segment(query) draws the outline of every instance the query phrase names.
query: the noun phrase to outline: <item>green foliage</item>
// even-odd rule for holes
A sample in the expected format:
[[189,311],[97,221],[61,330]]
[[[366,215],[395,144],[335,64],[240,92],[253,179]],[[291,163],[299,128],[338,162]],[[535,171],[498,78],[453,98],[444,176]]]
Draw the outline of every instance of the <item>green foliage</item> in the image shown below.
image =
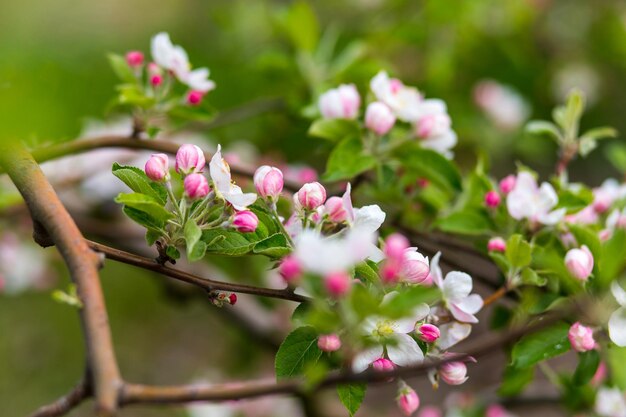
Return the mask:
[[594,375],[598,368],[600,361],[600,356],[598,352],[594,349],[589,351],[578,354],[579,362],[572,379],[573,385],[583,385],[590,381]]
[[350,137],[360,137],[360,128],[357,122],[353,120],[341,119],[319,119],[314,121],[309,129],[308,134],[312,136],[335,142],[339,142],[343,139]]
[[76,285],[73,284],[69,284],[67,292],[61,290],[57,290],[53,291],[52,295],[52,299],[60,303],[65,304],[78,309],[82,309],[83,305],[78,295]]
[[515,396],[522,392],[527,385],[531,383],[534,378],[534,367],[531,366],[520,368],[513,366],[507,366],[504,372],[501,385],[498,390],[499,395],[507,397]]
[[560,191],[558,197],[558,203],[555,209],[564,208],[567,210],[567,214],[575,213],[583,209],[593,201],[593,193],[587,187],[582,187],[577,192],[570,189],[565,189]]
[[317,340],[318,336],[314,328],[309,326],[306,326],[298,328],[289,334],[278,349],[275,360],[275,366],[276,378],[281,379],[302,375],[305,367],[318,361],[322,352],[317,346]]
[[184,234],[187,253],[187,258],[191,261],[196,261],[200,259],[204,256],[206,249],[206,242],[201,240],[202,235],[202,231],[194,221],[190,219],[186,223],[184,229]]
[[404,168],[409,172],[413,172],[431,181],[449,193],[455,193],[462,190],[462,181],[461,176],[455,164],[440,154],[432,150],[420,148],[418,144],[410,142],[400,147],[396,150],[395,155],[402,163]]
[[611,372],[611,379],[613,383],[622,390],[626,390],[626,366],[623,365],[626,363],[626,347],[619,347],[615,345],[610,344],[607,351],[608,355],[607,356],[608,362]]
[[532,248],[530,244],[524,240],[522,236],[518,234],[514,234],[508,240],[506,246],[505,255],[511,266],[517,269],[525,267],[531,263],[532,257]]
[[493,225],[489,218],[483,212],[471,209],[467,209],[462,211],[453,213],[436,221],[435,225],[441,230],[448,233],[455,233],[465,235],[482,235],[487,234],[492,230]]
[[109,54],[108,56],[109,62],[113,70],[117,76],[122,82],[130,84],[137,84],[137,79],[132,69],[128,64],[126,60],[123,56],[116,54]]
[[523,337],[514,346],[511,354],[512,360],[512,367],[519,369],[527,368],[547,359],[557,356],[566,352],[571,348],[567,337],[569,328],[568,323],[561,322],[532,334]]
[[163,203],[154,197],[146,194],[136,193],[120,193],[115,200],[117,203],[124,204],[126,207],[134,209],[143,213],[151,219],[153,219],[157,224],[164,225],[166,221],[172,218],[173,216],[169,211],[164,208]]
[[369,170],[376,166],[376,159],[373,157],[364,153],[361,141],[357,136],[350,136],[340,141],[331,153],[328,160],[324,177],[325,181],[333,181],[352,178],[359,174]]
[[164,205],[167,201],[167,192],[164,185],[153,181],[149,179],[143,170],[133,166],[122,166],[117,163],[114,163],[112,169],[112,173],[129,187],[134,192],[148,195],[158,200]]
[[367,385],[363,383],[355,383],[351,384],[339,385],[337,388],[337,392],[341,402],[346,408],[350,416],[354,416],[360,407],[364,399]]
[[295,47],[303,51],[312,52],[316,47],[319,37],[319,24],[312,8],[306,1],[300,0],[293,3],[280,17],[279,23],[281,27],[289,37]]

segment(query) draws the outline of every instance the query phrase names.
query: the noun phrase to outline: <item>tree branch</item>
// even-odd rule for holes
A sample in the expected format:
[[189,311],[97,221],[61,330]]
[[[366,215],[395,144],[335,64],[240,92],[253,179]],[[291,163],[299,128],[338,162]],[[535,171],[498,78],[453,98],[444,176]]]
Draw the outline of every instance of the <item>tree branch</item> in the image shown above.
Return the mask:
[[92,395],[88,380],[87,379],[83,379],[67,394],[58,399],[52,403],[41,407],[29,416],[32,417],[57,417],[65,414],[80,404],[86,399]]
[[95,242],[87,240],[87,244],[94,250],[103,254],[109,259],[162,274],[170,277],[199,287],[205,290],[210,291],[218,290],[249,294],[298,302],[306,302],[310,300],[308,297],[296,294],[289,289],[272,289],[241,284],[218,281],[200,277],[187,272],[166,266],[161,265],[152,259],[127,252],[117,249]]
[[98,275],[99,260],[97,255],[88,247],[75,223],[67,212],[41,170],[30,154],[20,144],[0,148],[0,163],[9,175],[25,200],[39,235],[45,230],[46,239],[40,240],[39,243],[54,243],[64,259],[84,307],[79,312],[81,319],[88,357],[88,363],[93,375],[92,383],[96,398],[96,408],[100,415],[112,415],[117,407],[118,391],[121,381],[112,343],[105,303]]

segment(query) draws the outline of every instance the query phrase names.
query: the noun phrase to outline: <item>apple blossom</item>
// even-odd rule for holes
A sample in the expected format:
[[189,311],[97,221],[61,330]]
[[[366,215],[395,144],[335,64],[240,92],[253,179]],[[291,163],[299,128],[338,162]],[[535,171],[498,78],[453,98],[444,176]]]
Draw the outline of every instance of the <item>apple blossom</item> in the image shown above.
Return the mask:
[[287,255],[281,262],[278,267],[278,271],[279,273],[287,283],[293,282],[302,275],[302,268],[300,264],[296,258],[292,255]]
[[472,328],[470,324],[457,322],[458,321],[452,321],[452,322],[439,325],[440,337],[436,342],[436,346],[441,350],[446,350],[464,340],[470,335]]
[[152,180],[158,182],[167,181],[169,177],[169,159],[167,155],[162,153],[160,154],[153,154],[150,158],[145,165],[145,172],[148,177]]
[[328,216],[329,220],[335,223],[340,223],[346,220],[348,215],[343,203],[342,198],[334,196],[329,198],[324,205],[324,213]]
[[487,246],[488,251],[499,252],[505,252],[506,248],[506,242],[500,237],[494,237],[489,240]]
[[184,144],[177,150],[175,161],[176,161],[175,166],[176,171],[182,175],[187,175],[191,173],[197,173],[202,172],[205,166],[205,159],[204,152],[197,145],[189,144]]
[[204,198],[209,192],[209,187],[207,179],[201,174],[197,173],[193,173],[186,176],[184,180],[184,188],[186,196],[193,200]]
[[302,207],[307,210],[314,210],[323,204],[326,200],[326,191],[324,187],[318,182],[314,182],[312,183],[308,183],[303,185],[301,189],[296,193],[295,198]]
[[361,100],[358,92],[356,88],[353,84],[342,84],[337,88],[328,90],[319,97],[319,106],[322,116],[327,119],[354,119],[357,115]]
[[261,197],[269,199],[273,201],[277,200],[282,191],[284,183],[283,174],[280,169],[266,165],[265,165],[258,168],[255,172],[253,179],[254,184],[257,192]]
[[194,91],[198,92],[202,96],[216,87],[215,83],[208,78],[210,73],[207,68],[198,68],[187,73],[182,77],[181,81]]
[[593,224],[597,222],[599,217],[598,214],[592,205],[589,205],[584,208],[576,213],[565,216],[565,222],[572,224]]
[[188,104],[192,106],[196,106],[200,104],[202,100],[204,95],[205,94],[200,91],[196,90],[191,90],[187,93],[186,100],[187,104]]
[[442,380],[449,385],[460,385],[464,383],[468,379],[467,372],[467,367],[464,362],[458,361],[452,361],[442,364],[438,369],[438,373],[441,379]]
[[553,225],[559,222],[565,215],[566,209],[564,208],[553,210],[558,202],[558,198],[553,186],[544,181],[539,188],[535,179],[529,172],[520,172],[516,179],[515,186],[512,191],[508,194],[506,203],[509,214],[516,220],[527,219],[533,222],[538,222],[545,225]]
[[404,281],[411,284],[419,284],[425,281],[429,275],[429,259],[423,255],[414,247],[406,249],[399,267],[401,267],[400,272]]
[[616,311],[614,311],[610,317],[608,324],[609,336],[612,342],[621,347],[626,347],[626,292],[615,280],[611,284],[611,290],[612,294],[620,306]]
[[144,60],[144,56],[142,52],[138,51],[128,51],[125,56],[127,64],[131,67],[139,67],[143,64]]
[[614,179],[611,178],[606,180],[598,187],[593,190],[594,199],[592,204],[594,209],[597,213],[603,213],[607,211],[615,201],[626,197],[626,185],[620,183]]
[[502,194],[506,195],[512,191],[515,186],[516,182],[516,176],[512,175],[508,175],[499,182],[499,188],[502,193]]
[[390,79],[388,75],[385,71],[380,71],[370,82],[370,88],[378,100],[388,106],[398,119],[407,122],[412,122],[416,121],[420,114],[420,105],[422,102],[422,96],[416,88],[405,86],[399,79]]
[[409,248],[410,243],[406,237],[398,233],[394,233],[386,238],[384,248],[384,253],[387,258],[400,262],[403,260],[405,251]]
[[184,78],[190,69],[190,65],[186,51],[181,47],[173,44],[170,39],[169,34],[164,32],[160,32],[151,39],[151,52],[154,62],[163,68],[174,73],[179,79]]
[[433,281],[442,291],[442,297],[446,306],[450,311],[456,320],[469,323],[475,323],[479,321],[474,315],[483,307],[483,301],[481,296],[477,294],[470,294],[472,287],[472,278],[467,274],[462,272],[456,271],[449,272],[444,279],[439,265],[439,259],[442,252],[438,252],[433,258],[431,262],[431,274]]
[[240,187],[232,183],[230,167],[222,157],[221,150],[221,145],[219,145],[209,164],[210,171],[210,175],[214,185],[214,189],[217,197],[223,199],[232,205],[235,210],[245,210],[250,205],[256,201],[257,195],[253,193],[243,193]]
[[245,233],[251,233],[256,231],[259,221],[257,216],[251,211],[247,210],[243,210],[235,213],[232,221],[232,225],[240,232]]
[[599,417],[626,417],[626,399],[623,392],[621,392],[619,388],[614,388],[600,387],[596,396],[594,409]]
[[393,362],[388,359],[384,358],[380,358],[373,361],[371,365],[374,370],[381,372],[387,372],[391,371],[395,369]]
[[417,394],[412,388],[405,384],[402,384],[399,391],[398,402],[398,406],[405,416],[410,416],[419,408],[420,402],[419,396]]
[[500,196],[496,191],[492,190],[485,194],[485,204],[487,207],[494,208],[498,206],[500,204],[501,200]]
[[389,132],[396,122],[396,118],[388,106],[381,102],[372,102],[367,106],[365,117],[365,126],[378,135],[384,135]]
[[474,101],[497,126],[504,130],[514,130],[526,120],[530,112],[529,106],[520,94],[511,88],[496,81],[492,80],[484,80],[477,84],[474,90]]
[[350,290],[352,282],[352,277],[345,272],[331,272],[324,277],[324,284],[327,291],[333,298],[340,298],[347,294]]
[[586,281],[592,273],[594,265],[594,258],[587,246],[583,245],[580,249],[570,249],[566,254],[564,262],[569,272],[576,278],[583,281]]
[[568,338],[573,349],[578,352],[585,352],[594,349],[595,345],[595,341],[593,337],[593,330],[590,328],[581,324],[580,322],[575,322],[570,328],[568,334]]
[[438,327],[432,324],[422,324],[416,331],[419,339],[423,341],[428,343],[432,343],[436,341],[440,336],[440,331]]
[[449,158],[452,157],[451,149],[456,145],[457,141],[456,133],[451,129],[451,120],[448,114],[446,105],[442,100],[436,99],[429,99],[423,101],[419,109],[419,115],[415,122],[415,133],[421,140],[421,144],[424,148],[431,149]]
[[157,87],[163,84],[163,76],[159,74],[155,74],[150,76],[150,83],[153,87]]
[[339,350],[341,347],[341,341],[338,335],[334,334],[328,334],[326,335],[321,335],[318,339],[317,346],[318,344],[319,349],[325,352],[333,352]]

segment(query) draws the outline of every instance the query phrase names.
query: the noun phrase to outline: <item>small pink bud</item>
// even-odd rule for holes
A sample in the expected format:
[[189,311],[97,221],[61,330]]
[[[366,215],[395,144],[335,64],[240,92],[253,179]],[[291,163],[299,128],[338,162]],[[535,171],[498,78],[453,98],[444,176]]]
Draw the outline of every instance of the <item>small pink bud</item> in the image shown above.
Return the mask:
[[356,118],[360,104],[360,97],[356,87],[352,84],[348,85],[344,84],[337,87],[339,88],[329,90],[320,96],[319,101],[319,106],[322,116],[327,119],[352,119]]
[[162,75],[158,74],[155,74],[150,77],[150,81],[151,85],[155,87],[159,86],[163,83],[163,79]]
[[205,157],[203,151],[198,146],[191,144],[184,144],[177,150],[175,168],[177,172],[183,175],[202,172],[205,166]]
[[142,65],[144,61],[144,56],[142,52],[138,51],[129,51],[126,55],[126,61],[130,67],[138,67]]
[[342,198],[335,196],[328,198],[324,206],[324,210],[327,215],[331,221],[336,223],[340,223],[346,220],[348,216],[348,214],[344,206]]
[[462,362],[458,361],[453,361],[451,362],[447,362],[440,366],[438,371],[441,379],[445,382],[450,385],[459,385],[464,383],[468,379],[467,374],[467,369],[466,365]]
[[334,298],[339,298],[345,295],[349,292],[352,282],[352,278],[348,274],[344,272],[334,272],[336,273],[331,273],[326,276],[324,281],[325,287],[328,293]]
[[401,265],[401,273],[403,276],[405,281],[412,284],[420,284],[429,277],[430,269],[427,258],[418,252],[413,250],[405,251]]
[[499,188],[501,192],[505,195],[506,195],[512,191],[515,186],[516,182],[516,177],[513,175],[508,175],[499,182]]
[[398,233],[395,233],[388,236],[385,241],[384,249],[384,253],[387,258],[398,262],[402,262],[406,249],[409,249],[410,243],[406,237]]
[[237,295],[235,293],[231,293],[228,298],[229,302],[231,305],[235,305],[237,301]]
[[484,199],[486,207],[494,208],[498,206],[500,204],[501,200],[500,196],[496,191],[492,190],[485,194],[485,199]]
[[297,193],[297,199],[302,207],[308,210],[315,210],[325,202],[326,198],[326,191],[324,187],[318,182],[314,182],[312,183],[308,183],[303,185],[301,189]]
[[253,179],[254,184],[257,191],[263,198],[268,198],[272,200],[277,200],[282,191],[284,183],[282,170],[265,165],[258,168],[255,173]]
[[423,189],[429,186],[430,185],[430,181],[426,178],[420,178],[417,180],[417,184],[419,188]]
[[587,246],[583,245],[580,249],[572,249],[567,252],[565,258],[565,265],[572,276],[582,281],[586,281],[592,273],[594,265],[594,258]]
[[325,335],[321,335],[318,339],[318,344],[319,349],[325,352],[333,352],[339,350],[341,346],[341,341],[339,337],[335,334],[329,334]]
[[278,268],[279,273],[287,283],[292,283],[300,277],[302,273],[302,268],[298,260],[294,256],[289,255],[282,260]]
[[154,62],[150,62],[147,66],[147,70],[150,76],[151,75],[158,75],[162,74],[162,71],[158,64],[157,64]]
[[257,216],[251,211],[247,210],[243,210],[235,213],[232,221],[232,225],[240,232],[245,233],[251,233],[255,231],[258,225],[259,221]]
[[492,404],[487,407],[485,414],[485,417],[508,417],[509,413],[502,406],[498,404]]
[[595,341],[593,337],[593,330],[590,328],[579,323],[581,322],[575,322],[570,328],[568,334],[568,338],[570,342],[573,349],[578,352],[585,352],[594,349],[595,345]]
[[487,246],[488,251],[493,252],[505,252],[506,248],[506,242],[500,237],[494,237],[489,240]]
[[396,119],[389,107],[383,103],[379,102],[374,102],[369,104],[366,110],[365,121],[365,126],[377,134],[381,136],[389,132],[395,123]]
[[192,90],[187,93],[186,101],[187,103],[188,104],[192,106],[196,106],[200,104],[204,96],[204,93],[200,91],[196,90]]
[[169,175],[169,157],[165,154],[153,154],[145,164],[145,172],[148,177],[152,180],[158,182],[164,181],[168,179]]
[[316,170],[310,167],[303,167],[298,171],[297,175],[298,181],[304,183],[317,181],[318,177],[318,174]]
[[399,263],[395,261],[391,260],[384,263],[381,267],[379,272],[382,280],[385,284],[394,284],[398,282],[400,278],[401,268]]
[[440,336],[440,331],[437,326],[430,324],[422,324],[417,330],[417,334],[419,339],[423,341],[428,343],[432,343],[436,341]]
[[375,360],[372,364],[372,368],[377,371],[380,372],[386,372],[391,371],[395,369],[395,367],[394,363],[390,360],[386,358],[380,358]]
[[202,175],[197,173],[193,173],[185,177],[184,182],[184,188],[186,196],[190,199],[193,200],[204,198],[209,192],[209,187],[207,179]]
[[420,402],[419,396],[417,394],[413,389],[404,384],[400,391],[397,401],[400,409],[405,416],[410,416],[419,408]]
[[442,417],[442,415],[441,411],[438,407],[434,406],[427,406],[422,408],[422,409],[418,415],[418,417]]

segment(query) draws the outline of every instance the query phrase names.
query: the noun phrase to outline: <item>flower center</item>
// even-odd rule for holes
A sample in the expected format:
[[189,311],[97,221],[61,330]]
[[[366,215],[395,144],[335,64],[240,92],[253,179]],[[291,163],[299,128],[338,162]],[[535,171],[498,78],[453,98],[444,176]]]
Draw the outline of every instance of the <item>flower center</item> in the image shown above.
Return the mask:
[[376,328],[373,333],[376,336],[384,338],[390,337],[394,333],[393,322],[389,320],[378,321]]

